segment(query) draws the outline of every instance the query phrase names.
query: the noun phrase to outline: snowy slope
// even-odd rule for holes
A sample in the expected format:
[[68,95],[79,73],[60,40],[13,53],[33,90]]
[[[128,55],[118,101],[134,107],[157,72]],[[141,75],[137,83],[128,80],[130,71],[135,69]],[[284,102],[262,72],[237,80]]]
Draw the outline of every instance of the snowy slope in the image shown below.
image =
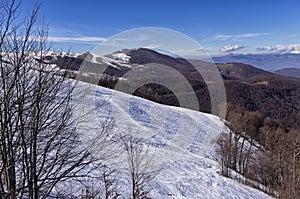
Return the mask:
[[[130,132],[134,136],[143,138],[148,142],[155,153],[155,165],[162,169],[158,176],[149,184],[150,195],[154,198],[243,198],[272,198],[267,195],[257,190],[241,184],[231,179],[225,178],[218,173],[220,169],[214,154],[216,139],[224,127],[222,121],[217,117],[212,115],[181,108],[162,105],[116,91],[83,83],[80,83],[77,87],[80,91],[85,90],[84,95],[80,96],[81,102],[76,114],[78,114],[100,103],[102,108],[95,111],[92,118],[87,121],[86,126],[95,126],[99,120],[105,120],[108,116],[116,121],[115,131]],[[123,195],[128,198],[130,193],[130,179],[126,177],[125,171],[121,170],[117,173],[120,177],[118,188]],[[89,136],[88,132],[84,131],[83,139]]]

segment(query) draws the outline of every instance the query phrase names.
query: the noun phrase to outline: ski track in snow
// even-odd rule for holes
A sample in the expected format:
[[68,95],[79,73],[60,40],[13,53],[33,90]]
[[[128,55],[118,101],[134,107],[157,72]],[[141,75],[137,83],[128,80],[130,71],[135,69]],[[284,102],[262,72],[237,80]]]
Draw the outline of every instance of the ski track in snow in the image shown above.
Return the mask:
[[[90,87],[90,91],[84,97],[82,106],[98,105],[102,107],[96,111],[95,116],[99,121],[111,116],[116,122],[117,131],[124,131],[134,129],[138,131],[137,137],[143,137],[158,154],[156,158],[163,170],[159,174],[148,186],[151,197],[156,199],[171,198],[206,198],[204,199],[222,198],[226,199],[233,198],[249,198],[262,199],[271,197],[260,191],[241,184],[231,179],[223,177],[219,173],[220,169],[215,157],[215,141],[224,127],[222,121],[217,117],[212,115],[181,108],[163,105],[159,104],[140,98],[102,87],[89,85],[81,82],[79,86]],[[124,171],[119,171],[118,175],[125,177],[120,177],[118,188],[122,194],[127,199],[130,195],[130,182]]]

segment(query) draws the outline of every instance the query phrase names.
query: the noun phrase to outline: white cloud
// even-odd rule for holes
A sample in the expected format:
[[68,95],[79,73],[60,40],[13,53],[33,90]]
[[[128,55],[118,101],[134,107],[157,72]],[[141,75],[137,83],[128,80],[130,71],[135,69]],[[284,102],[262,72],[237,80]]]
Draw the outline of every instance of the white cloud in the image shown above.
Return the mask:
[[265,51],[281,53],[285,54],[287,53],[296,54],[300,54],[300,44],[291,44],[287,45],[279,45],[271,46],[267,46],[256,48],[257,50],[261,51]]
[[181,56],[185,58],[194,58],[203,56],[206,57],[208,56],[208,49],[200,47],[199,48],[189,49],[178,49],[174,51],[174,53]]
[[200,47],[201,48],[199,48],[196,50],[204,53],[208,52],[208,49]]
[[48,37],[49,42],[50,41],[57,42],[93,42],[97,43],[98,42],[102,42],[107,40],[106,38],[98,37]]
[[230,45],[226,45],[228,46],[222,46],[224,47],[220,48],[220,52],[225,53],[234,51],[245,48],[245,46],[237,45],[232,45],[234,46]]
[[126,34],[124,38],[124,35],[122,35],[123,37],[110,38],[108,41],[109,42],[132,42],[147,41],[149,39],[149,35],[144,34],[140,34],[136,35],[137,34],[129,35],[131,34]]
[[162,45],[156,43],[152,43],[150,44],[142,47],[152,49],[158,48]]
[[220,34],[215,36],[214,39],[217,40],[224,40],[233,39],[248,38],[260,36],[263,36],[270,35],[270,33],[248,33],[244,34],[232,35],[228,35]]

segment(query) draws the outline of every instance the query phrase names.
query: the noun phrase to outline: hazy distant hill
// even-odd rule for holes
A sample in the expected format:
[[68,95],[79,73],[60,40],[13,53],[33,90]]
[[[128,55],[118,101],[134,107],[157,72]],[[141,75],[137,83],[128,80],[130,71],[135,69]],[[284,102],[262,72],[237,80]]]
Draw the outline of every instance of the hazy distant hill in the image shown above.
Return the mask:
[[273,71],[284,68],[300,68],[300,54],[235,54],[231,53],[226,55],[217,57],[213,57],[213,60],[218,63],[239,62],[252,65],[259,68],[271,71]]
[[275,73],[287,76],[295,77],[300,78],[300,68],[285,68],[281,69],[274,71]]

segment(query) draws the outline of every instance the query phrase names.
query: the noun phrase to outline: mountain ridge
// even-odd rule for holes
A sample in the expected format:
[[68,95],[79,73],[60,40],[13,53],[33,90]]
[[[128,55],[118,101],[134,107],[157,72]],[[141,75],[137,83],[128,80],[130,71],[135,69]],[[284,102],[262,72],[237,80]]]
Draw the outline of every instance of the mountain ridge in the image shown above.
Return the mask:
[[284,68],[274,71],[275,73],[286,76],[300,78],[300,68]]
[[[106,55],[110,59],[105,63],[101,62],[101,58],[89,53],[79,56],[80,61],[75,61],[75,69],[81,66],[79,63],[85,62],[95,68],[100,67],[107,69],[103,72],[111,78],[101,80],[98,84],[113,88],[118,81],[123,81],[122,76],[128,71],[137,67],[142,70],[144,65],[152,63],[164,64],[176,70],[187,79],[192,86],[197,96],[199,103],[200,111],[210,113],[211,108],[209,92],[201,74],[192,66],[194,65],[201,68],[210,74],[209,68],[217,66],[224,81],[228,102],[236,106],[249,111],[260,111],[265,117],[269,117],[278,121],[284,128],[300,128],[300,105],[298,100],[300,97],[300,79],[289,77],[263,70],[247,64],[234,62],[223,64],[216,64],[195,60],[185,60],[181,58],[176,58],[156,52],[152,49],[141,49],[126,49],[126,51],[121,51]],[[155,85],[146,85],[135,91],[134,95],[140,96],[153,101],[168,105],[179,106],[176,96],[169,89]],[[59,65],[64,66],[63,61]],[[67,57],[64,61],[68,61]],[[131,81],[126,80],[127,83]]]

